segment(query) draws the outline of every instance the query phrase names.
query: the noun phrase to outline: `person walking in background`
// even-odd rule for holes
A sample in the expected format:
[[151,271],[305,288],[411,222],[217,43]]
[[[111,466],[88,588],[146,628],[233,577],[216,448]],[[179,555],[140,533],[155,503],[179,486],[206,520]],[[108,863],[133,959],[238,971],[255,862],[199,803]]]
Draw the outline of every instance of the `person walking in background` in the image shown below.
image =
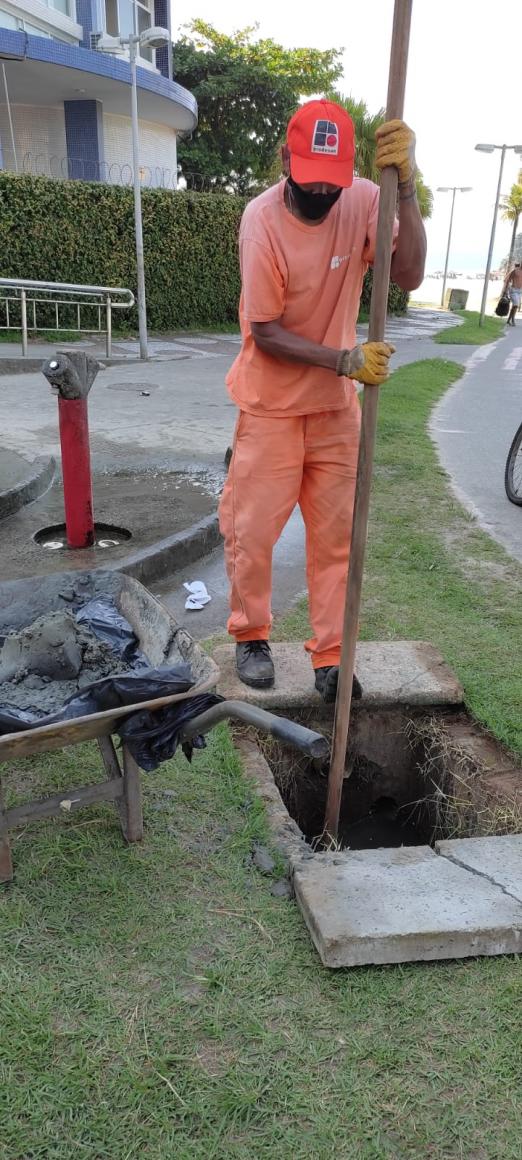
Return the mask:
[[505,284],[504,290],[508,291],[511,304],[510,312],[507,321],[507,325],[515,326],[515,317],[521,305],[522,291],[522,267],[520,263],[515,263],[514,267],[509,274]]

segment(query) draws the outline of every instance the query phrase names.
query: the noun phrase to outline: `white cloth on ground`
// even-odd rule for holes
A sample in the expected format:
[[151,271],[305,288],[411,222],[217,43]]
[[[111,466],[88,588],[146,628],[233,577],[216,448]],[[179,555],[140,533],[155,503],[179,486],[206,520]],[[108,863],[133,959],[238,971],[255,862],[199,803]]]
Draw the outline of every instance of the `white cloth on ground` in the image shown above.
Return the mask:
[[189,594],[185,603],[186,610],[200,610],[212,599],[205,585],[202,581],[184,582],[184,587]]

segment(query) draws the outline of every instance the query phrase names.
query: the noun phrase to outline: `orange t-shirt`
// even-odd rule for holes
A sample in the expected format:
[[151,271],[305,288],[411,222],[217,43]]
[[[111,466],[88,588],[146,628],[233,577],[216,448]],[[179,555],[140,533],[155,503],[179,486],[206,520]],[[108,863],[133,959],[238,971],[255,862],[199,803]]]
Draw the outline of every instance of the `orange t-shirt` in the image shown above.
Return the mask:
[[339,378],[334,372],[321,368],[288,362],[263,353],[253,341],[250,324],[280,319],[287,329],[318,343],[340,349],[352,349],[356,344],[356,327],[363,277],[374,256],[380,188],[368,180],[355,178],[351,187],[344,190],[324,221],[317,225],[309,225],[295,218],[285,206],[283,180],[248,204],[242,219],[239,242],[242,288],[240,304],[241,350],[227,376],[229,394],[242,411],[252,414],[284,417],[345,408],[355,387],[352,380]]

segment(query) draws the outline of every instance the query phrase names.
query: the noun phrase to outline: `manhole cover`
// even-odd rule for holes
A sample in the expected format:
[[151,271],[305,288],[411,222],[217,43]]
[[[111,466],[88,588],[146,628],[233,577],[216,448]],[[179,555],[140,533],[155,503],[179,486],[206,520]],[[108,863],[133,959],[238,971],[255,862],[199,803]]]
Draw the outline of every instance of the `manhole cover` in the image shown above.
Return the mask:
[[148,396],[158,389],[158,384],[127,382],[118,382],[118,383],[107,384],[107,389],[111,390],[129,392],[144,396]]
[[[95,538],[93,547],[104,551],[116,547],[132,538],[132,534],[129,530],[113,525],[99,523],[95,524]],[[59,524],[42,529],[35,533],[33,539],[40,546],[48,551],[69,551],[65,524]]]

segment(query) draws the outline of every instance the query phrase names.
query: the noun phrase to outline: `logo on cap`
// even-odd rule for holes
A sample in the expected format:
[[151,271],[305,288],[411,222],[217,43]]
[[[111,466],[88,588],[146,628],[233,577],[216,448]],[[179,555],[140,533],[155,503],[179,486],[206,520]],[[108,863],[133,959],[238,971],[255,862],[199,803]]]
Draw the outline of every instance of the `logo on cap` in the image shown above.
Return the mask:
[[332,155],[338,155],[339,147],[339,131],[336,123],[326,120],[321,119],[316,122],[314,130],[311,151],[313,153]]

